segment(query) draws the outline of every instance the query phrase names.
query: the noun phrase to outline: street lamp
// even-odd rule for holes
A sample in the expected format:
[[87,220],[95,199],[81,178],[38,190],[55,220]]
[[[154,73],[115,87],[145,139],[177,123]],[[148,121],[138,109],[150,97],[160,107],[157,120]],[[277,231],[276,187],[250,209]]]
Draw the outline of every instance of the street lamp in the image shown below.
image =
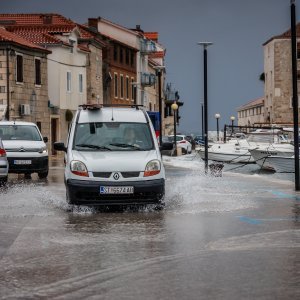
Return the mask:
[[201,126],[202,130],[202,140],[204,137],[204,111],[203,102],[201,102],[201,116],[202,128]]
[[217,141],[219,141],[219,120],[221,116],[219,113],[216,113],[215,116],[217,123]]
[[156,74],[158,78],[158,87],[159,109],[160,118],[159,127],[159,132],[160,130],[159,137],[159,144],[162,145],[162,105],[161,88],[161,81],[162,71],[166,68],[163,66],[157,66],[153,68],[156,69]]
[[235,117],[233,116],[230,117],[231,123],[231,128],[232,126],[231,133],[233,136],[234,128],[234,123]]
[[176,124],[177,120],[176,113],[178,109],[178,106],[176,102],[175,102],[171,105],[172,111],[173,109],[174,121],[174,150],[175,148],[174,152],[174,156],[177,156],[177,147],[176,132]]
[[204,135],[205,151],[205,155],[204,159],[205,163],[205,172],[207,175],[208,169],[208,104],[207,85],[208,87],[207,80],[207,50],[208,46],[212,45],[214,43],[208,42],[198,42],[197,44],[201,46],[203,46],[204,69]]
[[292,92],[293,114],[294,136],[294,156],[295,178],[295,190],[298,191],[300,190],[299,173],[299,125],[298,121],[299,117],[298,112],[298,98],[297,69],[297,39],[296,16],[296,9],[295,0],[291,0],[290,4],[291,14],[291,42],[292,74]]

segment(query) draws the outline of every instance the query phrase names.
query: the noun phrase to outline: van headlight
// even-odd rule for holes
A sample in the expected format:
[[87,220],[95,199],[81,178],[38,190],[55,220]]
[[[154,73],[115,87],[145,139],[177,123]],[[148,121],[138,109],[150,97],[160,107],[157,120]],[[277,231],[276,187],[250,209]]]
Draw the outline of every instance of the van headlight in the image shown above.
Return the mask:
[[144,177],[153,176],[159,174],[161,169],[161,165],[159,160],[152,160],[147,163],[144,173]]
[[80,161],[74,160],[70,162],[70,169],[72,173],[78,176],[90,177],[89,176],[89,175],[86,167],[84,163]]
[[39,151],[39,153],[43,154],[47,153],[47,147],[45,146],[43,147],[41,147]]

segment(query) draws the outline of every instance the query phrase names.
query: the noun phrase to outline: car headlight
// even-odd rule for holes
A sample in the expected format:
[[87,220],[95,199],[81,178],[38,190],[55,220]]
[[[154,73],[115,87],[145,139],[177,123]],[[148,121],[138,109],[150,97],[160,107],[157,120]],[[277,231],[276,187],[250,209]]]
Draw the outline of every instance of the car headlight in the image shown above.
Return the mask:
[[161,165],[159,160],[152,160],[147,163],[144,173],[144,177],[153,176],[159,174],[161,169]]
[[43,154],[47,153],[47,147],[45,146],[43,147],[41,147],[39,151],[39,153]]
[[80,176],[89,177],[89,175],[86,167],[84,163],[80,161],[73,160],[70,164],[70,169],[73,174]]

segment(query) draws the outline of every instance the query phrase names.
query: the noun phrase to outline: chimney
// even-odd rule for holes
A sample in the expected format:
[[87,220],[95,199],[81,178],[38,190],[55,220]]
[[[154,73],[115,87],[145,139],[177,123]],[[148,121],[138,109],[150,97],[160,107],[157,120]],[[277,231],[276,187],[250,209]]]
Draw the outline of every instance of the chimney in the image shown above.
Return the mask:
[[88,27],[92,29],[93,29],[94,32],[95,30],[98,31],[98,18],[89,18],[88,21]]
[[52,24],[52,15],[48,14],[43,15],[41,16],[43,20],[43,24]]

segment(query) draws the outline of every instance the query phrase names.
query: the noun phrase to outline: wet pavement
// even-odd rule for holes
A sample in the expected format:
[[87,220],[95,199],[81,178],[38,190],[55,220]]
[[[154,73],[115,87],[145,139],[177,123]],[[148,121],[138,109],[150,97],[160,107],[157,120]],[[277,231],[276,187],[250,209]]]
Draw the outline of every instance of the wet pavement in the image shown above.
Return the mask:
[[167,162],[166,207],[162,212],[151,209],[102,212],[86,207],[70,209],[65,200],[65,190],[63,182],[63,164],[56,160],[52,165],[48,180],[40,180],[34,176],[30,181],[13,175],[6,189],[0,190],[0,298],[5,299],[300,299],[300,196],[293,191],[293,183],[283,178],[254,173],[250,174],[225,172],[222,177],[204,176],[202,169],[188,169],[176,167]]

